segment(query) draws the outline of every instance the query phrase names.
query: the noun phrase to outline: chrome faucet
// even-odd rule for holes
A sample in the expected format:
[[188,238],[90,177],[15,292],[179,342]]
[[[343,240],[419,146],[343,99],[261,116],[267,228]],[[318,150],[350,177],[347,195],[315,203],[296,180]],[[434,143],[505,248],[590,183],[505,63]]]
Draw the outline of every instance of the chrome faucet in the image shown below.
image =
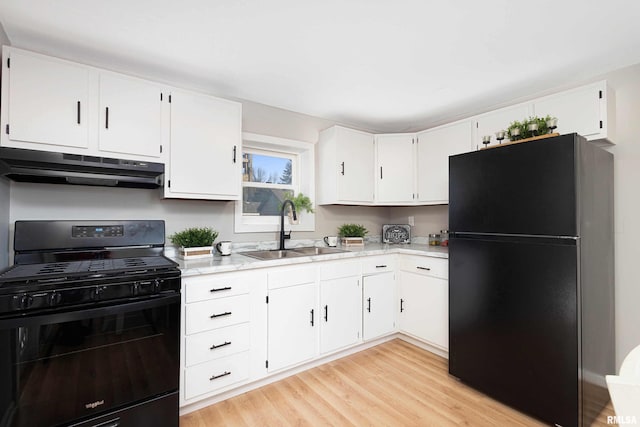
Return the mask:
[[285,234],[284,227],[284,218],[285,214],[284,214],[287,204],[291,206],[293,221],[297,220],[297,217],[295,207],[291,200],[287,199],[283,203],[280,214],[281,218],[280,227],[280,231],[279,250],[285,250],[285,240],[291,238],[291,231],[287,234]]

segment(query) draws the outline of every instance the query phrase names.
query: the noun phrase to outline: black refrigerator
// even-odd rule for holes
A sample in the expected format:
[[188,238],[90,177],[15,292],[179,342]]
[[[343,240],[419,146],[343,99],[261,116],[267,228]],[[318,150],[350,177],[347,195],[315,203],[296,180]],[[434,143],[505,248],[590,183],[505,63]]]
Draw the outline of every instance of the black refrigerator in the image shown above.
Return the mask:
[[548,423],[566,426],[589,426],[609,399],[604,376],[615,372],[614,337],[613,155],[574,133],[540,140],[502,146],[449,157],[449,227],[451,231],[449,246],[449,373],[463,382],[496,399]]

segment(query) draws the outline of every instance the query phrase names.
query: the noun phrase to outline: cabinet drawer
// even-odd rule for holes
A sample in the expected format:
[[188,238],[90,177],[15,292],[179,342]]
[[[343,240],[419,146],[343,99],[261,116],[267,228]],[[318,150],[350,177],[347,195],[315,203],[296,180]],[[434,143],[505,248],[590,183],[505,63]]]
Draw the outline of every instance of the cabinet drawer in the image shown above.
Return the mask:
[[199,395],[217,390],[237,382],[247,379],[249,374],[249,351],[232,355],[185,369],[185,399],[189,399]]
[[248,293],[251,284],[264,279],[264,273],[254,273],[239,273],[217,274],[183,278],[182,281],[186,293],[185,300],[188,303],[205,300],[244,294]]
[[268,272],[268,288],[273,289],[315,282],[317,277],[317,268],[314,266],[305,265],[305,266],[290,268],[276,269]]
[[396,261],[396,257],[393,255],[383,255],[379,256],[365,257],[362,261],[362,275],[391,271],[395,271]]
[[448,279],[448,261],[447,259],[424,256],[420,256],[402,255],[399,262],[401,270],[424,275],[446,279]]
[[186,334],[191,334],[246,322],[250,320],[250,300],[249,295],[240,295],[226,298],[221,298],[197,303],[187,304],[185,308],[186,315],[185,326]]
[[320,265],[320,280],[328,280],[355,276],[359,276],[361,273],[361,264],[359,260],[347,260],[345,261],[340,261],[326,262]]
[[250,346],[250,323],[243,323],[241,324],[222,328],[187,336],[185,342],[185,362],[186,366],[190,366],[222,357],[248,350]]

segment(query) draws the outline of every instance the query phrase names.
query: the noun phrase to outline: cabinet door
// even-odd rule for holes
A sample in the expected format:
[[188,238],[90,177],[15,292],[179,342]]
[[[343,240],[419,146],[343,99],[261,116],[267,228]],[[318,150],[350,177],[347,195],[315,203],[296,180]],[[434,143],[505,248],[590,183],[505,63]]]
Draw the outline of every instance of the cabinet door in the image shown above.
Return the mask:
[[99,87],[100,98],[99,141],[99,151],[154,157],[159,157],[161,153],[162,131],[162,104],[163,98],[161,86],[146,81],[109,73],[101,73]]
[[87,116],[89,85],[89,69],[81,66],[41,56],[10,51],[10,75],[5,77],[9,87],[8,106],[2,106],[8,109],[9,140],[45,144],[43,150],[56,150],[53,146],[83,148],[88,148],[88,123]]
[[316,304],[316,296],[317,288],[315,282],[270,290],[268,308],[268,371],[273,371],[303,362],[314,357],[317,352],[316,346],[317,342],[317,328],[319,320]]
[[376,201],[384,203],[408,203],[414,201],[414,152],[413,150],[414,134],[399,134],[397,135],[376,135],[377,163],[377,188]]
[[408,272],[400,270],[399,275],[400,284],[399,289],[400,302],[399,325],[400,330],[439,347],[444,349],[448,349],[448,284],[447,280]]
[[491,136],[491,145],[497,145],[496,137],[495,133],[501,130],[506,130],[513,121],[521,121],[529,117],[532,113],[530,108],[530,104],[520,104],[518,105],[494,111],[480,116],[476,118],[476,130],[474,140],[475,148],[483,147],[482,140],[483,136]]
[[575,132],[585,137],[597,136],[601,131],[601,101],[602,85],[597,85],[591,85],[574,90],[547,97],[534,103],[535,114],[539,117],[544,117],[548,115],[558,118],[558,128],[554,131],[562,134],[571,133]]
[[324,353],[336,350],[357,343],[360,338],[362,305],[361,298],[360,277],[347,277],[320,282],[320,291],[321,297],[320,312],[320,352]]
[[338,165],[337,193],[339,201],[352,202],[372,202],[374,195],[374,156],[373,135],[344,128],[337,128],[336,133],[337,142],[336,146]]
[[363,290],[363,339],[367,340],[391,333],[395,330],[395,324],[396,302],[394,272],[388,272],[379,274],[367,276],[363,278],[364,285]]
[[449,156],[470,151],[472,146],[472,132],[471,121],[467,121],[423,132],[417,135],[417,198],[419,202],[448,203],[449,177],[448,170]]
[[168,181],[165,186],[165,197],[236,200],[240,198],[242,152],[241,147],[241,104],[195,93],[173,91],[171,103],[171,125],[169,171]]

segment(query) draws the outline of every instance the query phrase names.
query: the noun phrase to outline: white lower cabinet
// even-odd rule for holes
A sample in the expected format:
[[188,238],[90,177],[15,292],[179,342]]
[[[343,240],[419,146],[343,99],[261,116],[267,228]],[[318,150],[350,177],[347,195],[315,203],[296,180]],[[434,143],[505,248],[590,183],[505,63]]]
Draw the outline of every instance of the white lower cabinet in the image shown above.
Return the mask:
[[399,331],[429,343],[444,350],[448,350],[448,281],[446,275],[447,260],[434,258],[410,256],[400,261],[399,282]]
[[395,280],[395,273],[391,272],[387,272],[363,277],[363,340],[368,340],[395,332],[396,303]]
[[266,356],[266,329],[264,321],[266,317],[265,297],[267,289],[267,277],[263,269],[249,272],[227,273],[184,277],[182,281],[183,290],[182,361],[183,371],[181,393],[182,404],[190,403],[216,394],[252,379],[257,379],[265,375],[264,360]]
[[361,268],[360,261],[349,260],[345,261],[327,262],[320,266],[320,353],[327,353],[357,344],[361,339],[361,331],[362,327],[361,320],[362,307],[361,300]]
[[317,283],[312,282],[269,290],[268,311],[268,371],[274,371],[303,362],[312,358],[317,355],[317,334],[319,317],[317,311]]
[[235,272],[183,277],[183,315],[181,356],[182,366],[181,406],[191,405],[209,398],[213,399],[228,391],[259,384],[258,380],[319,359],[333,353],[352,350],[364,342],[383,338],[400,332],[429,344],[435,349],[448,350],[448,259],[393,252],[340,260],[315,262]]

